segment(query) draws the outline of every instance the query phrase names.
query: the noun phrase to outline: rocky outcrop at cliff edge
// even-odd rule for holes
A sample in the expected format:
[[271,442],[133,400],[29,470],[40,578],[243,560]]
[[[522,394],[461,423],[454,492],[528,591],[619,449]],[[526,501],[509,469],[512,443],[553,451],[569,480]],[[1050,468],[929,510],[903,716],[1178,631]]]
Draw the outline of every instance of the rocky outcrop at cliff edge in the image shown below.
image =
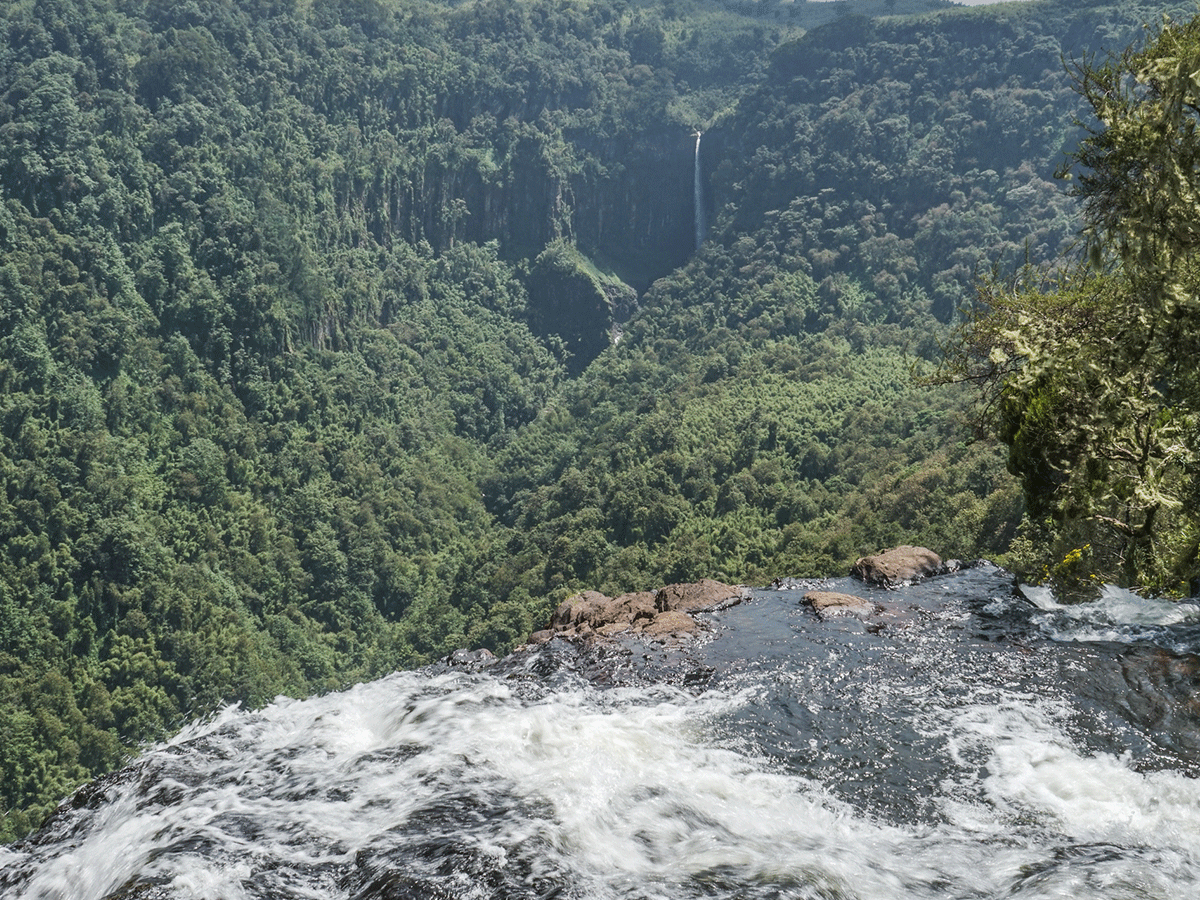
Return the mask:
[[557,636],[571,638],[606,638],[621,634],[636,634],[662,641],[696,634],[702,629],[691,613],[711,610],[740,602],[744,595],[743,589],[708,579],[693,583],[667,585],[657,591],[632,592],[611,598],[597,591],[586,591],[568,598],[555,610],[548,627],[531,635],[528,644],[543,643]]
[[885,587],[895,587],[921,580],[925,578],[945,573],[947,569],[938,555],[927,548],[908,545],[902,545],[873,556],[862,557],[856,561],[851,570],[851,575],[867,583]]

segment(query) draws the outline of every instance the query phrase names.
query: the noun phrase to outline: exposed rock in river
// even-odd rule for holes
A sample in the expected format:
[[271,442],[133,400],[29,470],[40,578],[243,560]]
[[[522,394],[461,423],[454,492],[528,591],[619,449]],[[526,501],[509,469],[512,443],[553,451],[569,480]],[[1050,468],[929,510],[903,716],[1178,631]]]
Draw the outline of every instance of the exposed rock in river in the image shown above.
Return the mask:
[[803,595],[802,601],[809,606],[822,618],[844,615],[853,615],[865,618],[883,611],[882,606],[869,600],[845,593],[822,591],[809,591]]
[[947,569],[938,555],[927,548],[908,545],[902,545],[879,554],[858,559],[852,568],[851,575],[865,582],[885,587],[894,587],[919,581],[925,578],[945,573]]
[[662,641],[697,634],[701,627],[691,614],[725,607],[740,602],[744,595],[744,589],[708,579],[693,583],[667,585],[657,591],[633,592],[611,598],[597,591],[586,591],[568,598],[555,610],[548,628],[534,633],[528,641],[532,644],[543,643],[555,637],[603,638],[625,633],[642,635]]

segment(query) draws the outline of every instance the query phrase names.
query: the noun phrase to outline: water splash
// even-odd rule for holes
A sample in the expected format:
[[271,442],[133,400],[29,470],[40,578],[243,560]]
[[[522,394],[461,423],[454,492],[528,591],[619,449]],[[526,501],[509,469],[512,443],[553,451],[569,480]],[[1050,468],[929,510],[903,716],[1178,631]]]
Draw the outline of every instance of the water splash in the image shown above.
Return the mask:
[[[752,601],[708,618],[719,637],[673,653],[677,687],[634,678],[603,688],[541,650],[478,674],[438,670],[397,674],[334,695],[277,702],[258,712],[231,709],[186,731],[85,795],[35,840],[0,850],[0,895],[27,900],[182,900],[188,898],[391,900],[422,897],[491,900],[769,900],[930,900],[952,896],[1032,900],[1080,896],[1170,899],[1200,890],[1200,784],[1185,764],[1200,757],[1192,743],[1158,747],[1161,715],[1123,723],[1140,690],[1127,646],[1040,639],[1027,602],[1012,596],[1005,574],[982,568],[900,591],[871,593],[892,609],[877,622],[821,621],[786,591],[758,591]],[[1010,624],[1003,641],[978,637],[980,617],[1003,615]],[[1189,693],[1153,695],[1186,711]],[[658,651],[639,645],[625,666]],[[840,580],[828,586],[845,591],[873,589]]]
[[1112,585],[1104,585],[1095,599],[1077,603],[1061,603],[1049,587],[1020,585],[1020,595],[1032,606],[1034,620],[1042,634],[1055,640],[1064,641],[1136,643],[1147,642],[1166,648],[1186,652],[1200,643],[1200,604],[1194,599],[1179,601],[1163,598],[1143,597],[1131,591]]

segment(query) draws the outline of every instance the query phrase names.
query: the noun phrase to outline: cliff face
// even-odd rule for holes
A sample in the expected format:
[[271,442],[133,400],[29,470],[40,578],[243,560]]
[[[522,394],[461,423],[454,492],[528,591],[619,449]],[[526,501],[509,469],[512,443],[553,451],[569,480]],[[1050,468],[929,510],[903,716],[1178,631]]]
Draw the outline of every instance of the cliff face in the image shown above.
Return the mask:
[[576,375],[606,347],[616,317],[608,297],[596,280],[586,269],[584,261],[566,242],[555,242],[538,256],[533,265],[527,282],[530,305],[530,328],[540,337],[559,336],[567,353],[567,370]]
[[612,262],[631,285],[641,291],[686,260],[694,248],[693,172],[694,168],[694,139],[683,127],[664,126],[653,131],[604,142],[581,142],[582,149],[604,166],[600,176],[583,179],[574,185],[573,229],[577,241],[584,251]]
[[[663,126],[651,132],[601,139],[584,134],[574,143],[555,143],[543,134],[525,133],[511,143],[499,166],[490,154],[434,155],[428,159],[419,177],[396,206],[393,218],[405,236],[445,249],[459,242],[499,242],[504,257],[530,260],[530,327],[539,336],[558,335],[569,354],[568,369],[578,374],[608,343],[614,328],[629,317],[639,293],[683,263],[694,250],[694,136],[678,126]],[[578,253],[604,263],[621,279],[601,285],[582,268]]]
[[[586,274],[578,278],[561,265],[531,264],[531,327],[540,336],[559,335],[571,355],[571,369],[580,370],[606,346],[613,327],[628,318],[638,294],[687,260],[694,249],[694,137],[682,127],[667,124],[645,133],[627,132],[611,138],[581,133],[571,140],[512,123],[491,136],[495,147],[477,148],[478,135],[457,131],[453,123],[444,119],[438,139],[413,148],[417,151],[393,178],[360,183],[348,178],[341,188],[343,206],[362,208],[375,241],[427,242],[441,252],[463,243],[498,242],[502,256],[510,260],[537,260],[554,242],[563,242],[615,273],[620,282],[598,287]],[[713,151],[701,159],[709,171],[719,143],[712,140]]]
[[681,126],[664,126],[649,132],[602,138],[581,133],[576,140],[558,142],[543,134],[527,133],[512,139],[499,161],[493,152],[431,155],[397,194],[386,199],[392,211],[388,225],[409,240],[425,240],[442,249],[457,242],[500,240],[505,256],[533,258],[550,242],[561,237],[575,242],[587,254],[611,262],[639,292],[686,260],[694,248],[694,211],[693,198],[694,138]]

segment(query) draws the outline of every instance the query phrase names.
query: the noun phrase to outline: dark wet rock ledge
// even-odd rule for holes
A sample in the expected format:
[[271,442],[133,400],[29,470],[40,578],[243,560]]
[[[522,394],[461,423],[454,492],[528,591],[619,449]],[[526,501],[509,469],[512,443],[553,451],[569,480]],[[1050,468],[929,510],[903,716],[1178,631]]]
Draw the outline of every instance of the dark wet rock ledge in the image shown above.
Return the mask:
[[[531,634],[522,646],[500,661],[487,650],[458,650],[440,662],[438,666],[477,672],[488,669],[545,676],[556,671],[574,671],[593,681],[611,683],[641,679],[691,682],[688,673],[679,674],[675,650],[688,645],[713,625],[708,615],[739,604],[753,596],[753,589],[705,579],[696,582],[673,584],[651,591],[632,592],[612,597],[597,591],[584,591],[568,597],[554,611],[547,626]],[[904,545],[856,561],[851,573],[869,596],[829,589],[829,580],[778,579],[765,589],[769,591],[805,590],[802,600],[822,621],[845,617],[863,620],[868,631],[876,631],[897,612],[870,595],[880,588],[893,589],[974,566],[954,560],[946,562],[928,548]],[[639,662],[632,663],[635,647]]]

